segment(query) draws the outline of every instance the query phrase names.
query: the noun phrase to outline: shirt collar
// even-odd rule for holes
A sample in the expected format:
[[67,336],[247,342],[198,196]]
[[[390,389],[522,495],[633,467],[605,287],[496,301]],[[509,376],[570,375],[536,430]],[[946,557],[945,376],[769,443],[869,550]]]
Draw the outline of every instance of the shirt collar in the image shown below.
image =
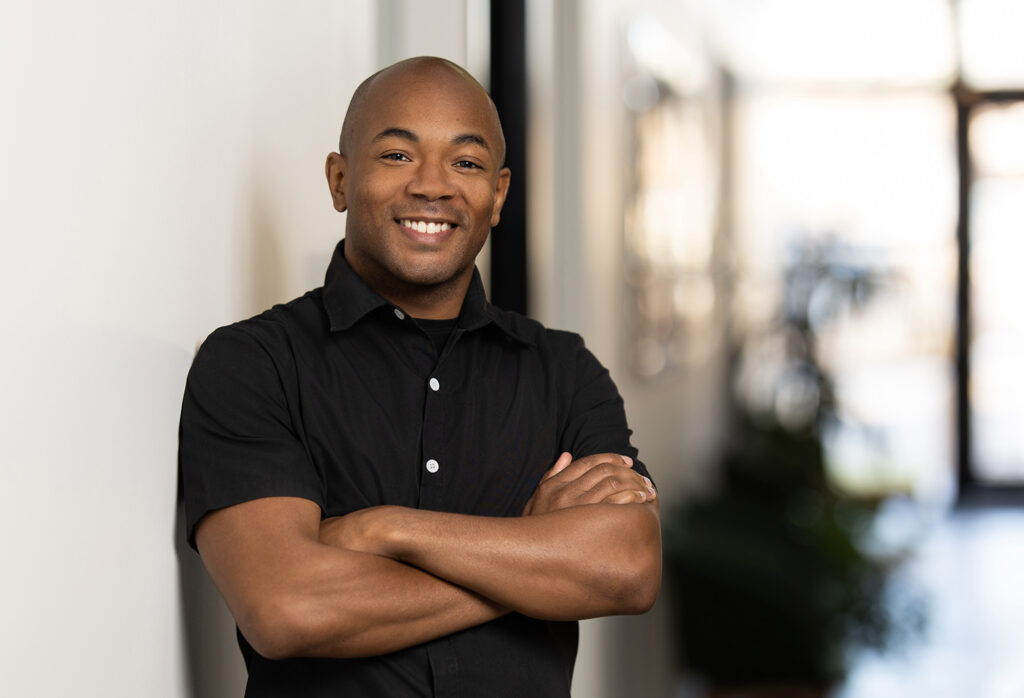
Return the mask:
[[[364,317],[381,307],[393,307],[391,303],[376,292],[351,268],[344,256],[344,238],[336,247],[327,270],[323,294],[324,303],[332,331],[346,331]],[[460,312],[458,327],[468,331],[478,330],[492,324],[508,336],[525,344],[534,344],[531,338],[523,333],[517,323],[511,322],[508,314],[488,303],[478,269],[475,269]]]

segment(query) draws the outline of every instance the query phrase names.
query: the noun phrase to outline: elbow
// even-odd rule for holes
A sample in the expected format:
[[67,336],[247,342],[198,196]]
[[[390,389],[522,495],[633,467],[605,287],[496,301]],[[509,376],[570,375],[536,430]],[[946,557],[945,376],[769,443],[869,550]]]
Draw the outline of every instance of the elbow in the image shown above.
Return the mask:
[[662,555],[660,527],[656,525],[637,526],[637,536],[626,544],[627,551],[619,557],[620,564],[616,565],[616,573],[611,576],[611,600],[614,606],[614,614],[637,615],[649,611],[656,602],[660,590],[662,574]]
[[236,615],[239,629],[254,651],[271,661],[303,657],[358,658],[383,653],[371,645],[367,645],[363,627],[353,623],[354,615],[327,617],[309,598],[301,595],[282,594],[256,602],[241,615]]
[[661,576],[660,564],[658,569],[650,572],[641,579],[637,579],[632,592],[625,601],[623,613],[629,615],[636,615],[645,613],[653,607],[657,599],[660,590]]
[[640,561],[636,564],[624,570],[613,583],[609,600],[612,606],[612,613],[624,615],[637,615],[645,613],[651,609],[656,601],[660,590],[661,580],[661,567],[660,557],[649,560]]
[[236,616],[241,633],[256,652],[267,659],[278,660],[307,655],[310,649],[310,630],[304,627],[294,601],[277,596],[254,603],[244,614]]

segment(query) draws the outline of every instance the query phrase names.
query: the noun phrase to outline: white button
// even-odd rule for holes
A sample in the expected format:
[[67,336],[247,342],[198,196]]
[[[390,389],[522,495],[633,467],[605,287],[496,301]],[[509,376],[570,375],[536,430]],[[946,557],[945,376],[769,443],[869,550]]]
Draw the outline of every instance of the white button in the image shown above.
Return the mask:
[[439,469],[439,464],[436,460],[431,459],[426,462],[426,468],[428,472],[432,473],[436,473]]
[[439,390],[440,386],[439,381],[435,378],[431,377],[429,381],[429,385],[431,389],[435,392]]
[[395,316],[400,320],[402,320],[405,318],[405,314],[398,308],[395,308],[394,311]]

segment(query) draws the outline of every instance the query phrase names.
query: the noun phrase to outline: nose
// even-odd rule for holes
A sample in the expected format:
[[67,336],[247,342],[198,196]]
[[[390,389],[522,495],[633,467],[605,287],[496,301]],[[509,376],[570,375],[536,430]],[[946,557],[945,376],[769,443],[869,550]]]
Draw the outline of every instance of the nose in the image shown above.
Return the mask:
[[414,175],[409,184],[410,195],[430,201],[452,198],[455,194],[453,183],[451,179],[452,174],[444,162],[439,161],[428,158],[420,162],[415,169]]

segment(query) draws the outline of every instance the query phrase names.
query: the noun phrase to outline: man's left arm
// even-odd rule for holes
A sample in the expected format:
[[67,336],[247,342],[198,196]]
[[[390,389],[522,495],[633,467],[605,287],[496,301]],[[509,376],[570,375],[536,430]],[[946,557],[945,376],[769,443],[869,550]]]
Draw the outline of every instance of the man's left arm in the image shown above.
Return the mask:
[[465,515],[387,506],[367,509],[325,521],[320,533],[322,541],[400,560],[477,593],[524,615],[547,620],[576,620],[597,616],[643,613],[653,605],[660,587],[661,547],[657,498],[647,479],[629,468],[630,460],[614,454],[594,455],[569,464],[564,453],[527,504],[528,515],[507,518]]

